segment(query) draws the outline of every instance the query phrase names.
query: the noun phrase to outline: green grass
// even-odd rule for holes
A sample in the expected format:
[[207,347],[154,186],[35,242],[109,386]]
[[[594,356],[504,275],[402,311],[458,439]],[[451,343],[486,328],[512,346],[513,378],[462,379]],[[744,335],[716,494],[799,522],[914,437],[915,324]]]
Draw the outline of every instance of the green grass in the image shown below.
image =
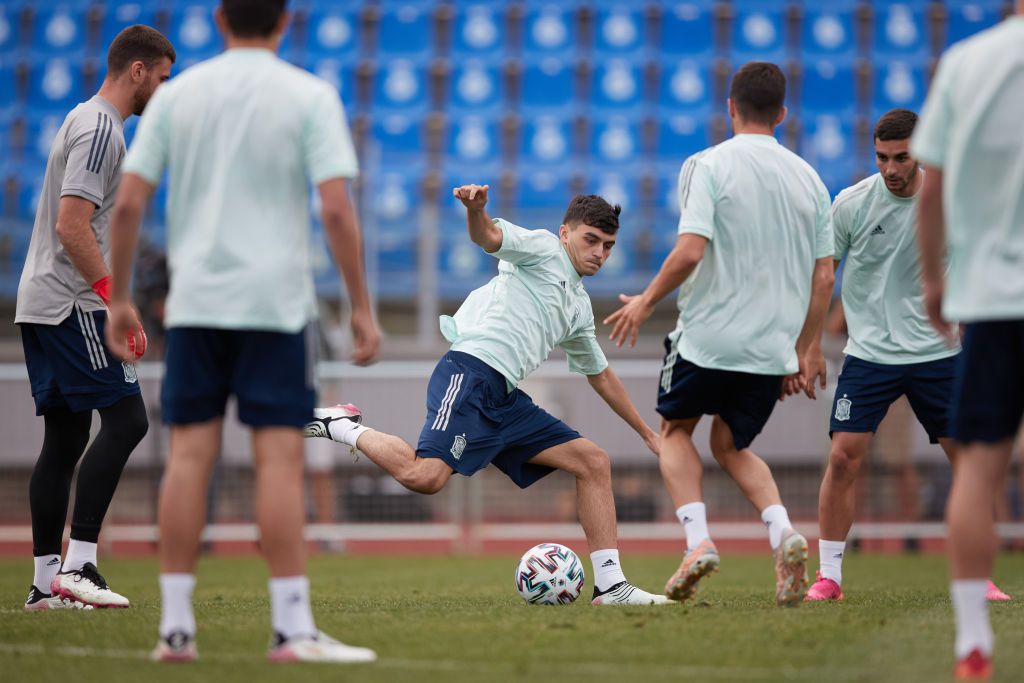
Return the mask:
[[[545,680],[618,683],[628,681],[941,681],[950,680],[952,632],[945,563],[940,556],[852,556],[845,563],[847,599],[844,604],[816,604],[785,611],[774,607],[772,570],[768,557],[725,555],[722,572],[705,581],[694,605],[653,608],[593,608],[585,598],[565,607],[526,606],[515,593],[512,580],[513,558],[317,557],[309,564],[318,626],[341,640],[377,649],[381,661],[372,665],[271,667],[264,658],[269,629],[265,569],[256,558],[211,558],[201,562],[195,599],[201,662],[179,667],[147,663],[143,656],[154,643],[160,608],[154,559],[103,560],[102,569],[114,588],[133,599],[131,610],[25,613],[20,610],[32,568],[26,560],[0,560],[0,678],[7,681],[204,681],[257,683],[261,681],[464,681]],[[998,641],[997,680],[1020,680],[1024,660],[1024,557],[1004,556],[997,567],[1002,587],[1021,599],[991,608]],[[629,576],[644,588],[657,589],[675,568],[676,558],[624,556]]]

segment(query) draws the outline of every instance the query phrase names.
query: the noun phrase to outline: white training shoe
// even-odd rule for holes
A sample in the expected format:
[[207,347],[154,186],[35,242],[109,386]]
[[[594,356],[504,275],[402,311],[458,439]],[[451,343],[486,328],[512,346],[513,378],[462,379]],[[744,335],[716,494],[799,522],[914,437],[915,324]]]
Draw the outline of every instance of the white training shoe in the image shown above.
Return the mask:
[[82,604],[76,601],[47,593],[43,593],[40,589],[33,585],[30,589],[29,594],[24,605],[25,611],[41,611],[59,609],[85,609],[92,610],[92,606]]
[[161,637],[149,656],[151,661],[173,663],[185,663],[192,662],[199,658],[194,637],[180,631],[174,631],[166,637]]
[[107,583],[99,573],[95,565],[91,563],[86,563],[80,570],[58,573],[51,584],[51,594],[97,608],[128,608],[130,603],[127,598],[109,589]]
[[675,603],[664,595],[652,594],[642,590],[627,581],[623,581],[611,587],[605,591],[598,591],[595,586],[592,602],[593,605],[655,605]]
[[304,636],[286,639],[276,632],[268,656],[269,661],[277,663],[296,662],[353,663],[367,663],[376,661],[377,655],[372,649],[350,646],[340,642],[320,631],[314,637]]
[[306,425],[304,433],[305,438],[333,438],[328,427],[331,422],[339,420],[348,420],[358,424],[363,419],[359,408],[351,404],[339,405],[327,408],[318,408],[314,410],[314,419]]

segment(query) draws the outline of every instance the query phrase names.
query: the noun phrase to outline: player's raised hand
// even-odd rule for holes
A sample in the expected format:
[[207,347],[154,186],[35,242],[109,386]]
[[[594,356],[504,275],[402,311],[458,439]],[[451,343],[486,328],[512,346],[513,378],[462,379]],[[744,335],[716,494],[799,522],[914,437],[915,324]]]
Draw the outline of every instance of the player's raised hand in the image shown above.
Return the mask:
[[471,184],[458,187],[453,189],[453,196],[461,201],[467,209],[483,209],[487,202],[489,185],[477,185]]
[[351,356],[353,363],[357,365],[368,365],[375,360],[379,352],[381,336],[371,311],[353,311],[350,322],[354,345]]
[[631,295],[620,294],[619,299],[625,305],[603,320],[604,325],[614,324],[610,338],[619,348],[628,338],[630,347],[634,347],[637,340],[640,327],[650,316],[655,308],[641,295]]

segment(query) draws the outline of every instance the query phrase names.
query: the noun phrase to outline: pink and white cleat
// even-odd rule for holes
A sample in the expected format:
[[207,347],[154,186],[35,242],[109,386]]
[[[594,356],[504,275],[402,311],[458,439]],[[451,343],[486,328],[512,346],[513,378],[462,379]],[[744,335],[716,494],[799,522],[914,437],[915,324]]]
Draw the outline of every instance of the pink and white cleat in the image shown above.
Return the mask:
[[344,663],[368,663],[376,661],[377,655],[372,649],[350,646],[335,640],[321,631],[314,636],[303,636],[287,639],[275,632],[267,658],[273,663],[303,662]]
[[128,608],[130,604],[129,600],[123,596],[111,590],[103,577],[93,563],[87,562],[81,569],[67,572],[59,572],[53,580],[50,587],[52,596],[74,601],[83,605],[98,608]]
[[992,580],[988,580],[987,584],[986,597],[987,601],[1008,601],[1012,600],[1011,596],[1000,590]]
[[816,574],[816,582],[810,587],[803,601],[842,601],[844,597],[841,587],[836,581],[823,577],[819,570]]
[[363,418],[359,408],[351,404],[340,404],[329,408],[318,408],[314,410],[314,419],[305,426],[304,437],[309,438],[332,438],[329,428],[330,423],[339,420],[346,420],[359,424]]
[[715,546],[710,539],[706,539],[696,547],[686,553],[680,566],[668,581],[665,587],[665,595],[670,600],[684,602],[692,598],[696,592],[697,585],[701,578],[719,570],[720,558]]
[[806,576],[806,564],[808,556],[808,545],[806,540],[803,536],[792,529],[786,529],[783,533],[779,547],[775,550],[776,588],[776,597],[777,605],[781,607],[796,607],[802,602],[809,586],[809,582]]

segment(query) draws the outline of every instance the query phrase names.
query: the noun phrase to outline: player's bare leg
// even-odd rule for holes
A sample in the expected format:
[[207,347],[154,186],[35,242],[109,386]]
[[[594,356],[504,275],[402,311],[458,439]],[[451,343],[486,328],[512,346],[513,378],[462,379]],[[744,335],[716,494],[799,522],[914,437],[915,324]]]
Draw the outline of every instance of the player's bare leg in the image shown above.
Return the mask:
[[617,526],[615,504],[612,488],[610,461],[607,453],[593,442],[582,437],[544,450],[531,459],[529,463],[556,468],[570,473],[576,478],[577,512],[591,551],[595,585],[593,605],[640,605],[661,604],[669,602],[664,596],[647,593],[628,582],[622,570],[617,549]]
[[303,448],[301,432],[295,429],[275,427],[253,430],[253,446],[255,462],[255,518],[260,531],[260,547],[267,561],[271,577],[292,577],[305,575],[306,549],[303,537],[304,505],[303,473],[304,469]]

